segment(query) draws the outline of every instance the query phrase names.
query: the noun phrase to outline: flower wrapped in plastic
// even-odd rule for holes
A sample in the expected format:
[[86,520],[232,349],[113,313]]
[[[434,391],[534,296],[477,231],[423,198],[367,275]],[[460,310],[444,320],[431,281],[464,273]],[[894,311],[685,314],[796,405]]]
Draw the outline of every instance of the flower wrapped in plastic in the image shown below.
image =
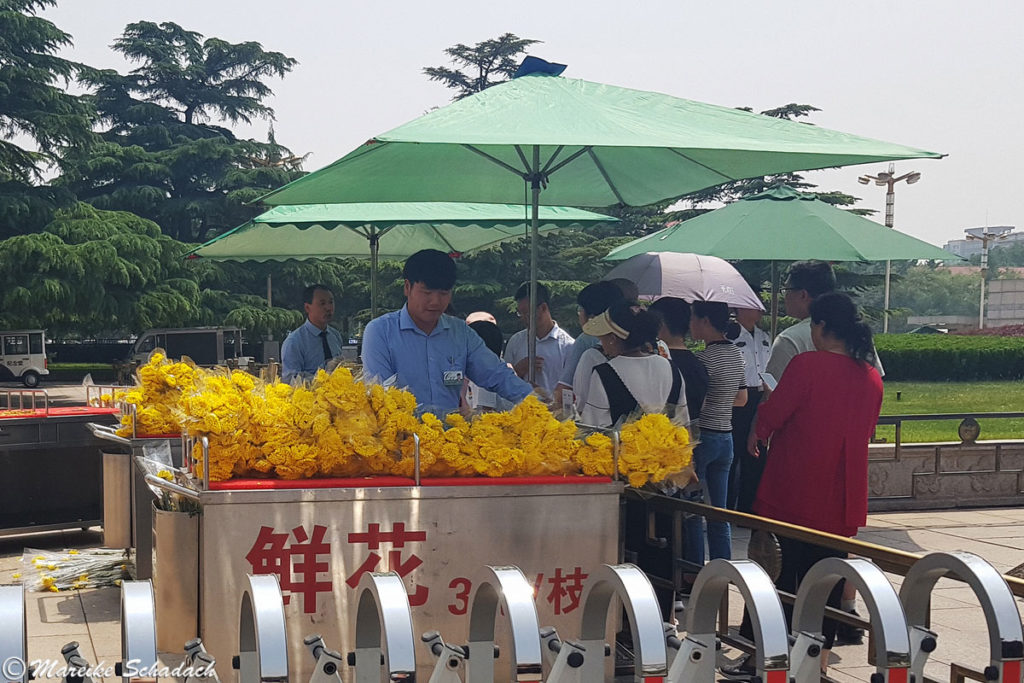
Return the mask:
[[[258,456],[260,450],[251,438],[252,416],[252,397],[256,382],[255,378],[243,371],[235,370],[230,372],[217,371],[202,373],[198,378],[194,390],[181,396],[174,411],[175,418],[194,436],[206,436],[209,441],[210,481],[220,481],[248,471]],[[203,475],[202,452],[192,453],[197,463],[197,474]]]
[[[181,425],[176,414],[178,401],[182,395],[194,391],[198,378],[204,373],[187,358],[174,362],[168,359],[162,350],[158,349],[151,354],[147,363],[138,368],[139,385],[123,394],[123,402],[134,407],[134,435],[164,435],[181,433]],[[122,436],[133,436],[133,416],[126,411],[121,420],[122,427],[116,432]]]
[[[648,483],[659,483],[684,471],[691,465],[693,446],[687,429],[661,413],[650,413],[626,424],[620,429],[619,474],[626,477],[632,487],[641,487]],[[610,476],[613,471],[613,441],[607,434],[596,432],[586,437],[575,455],[574,460],[584,474]]]

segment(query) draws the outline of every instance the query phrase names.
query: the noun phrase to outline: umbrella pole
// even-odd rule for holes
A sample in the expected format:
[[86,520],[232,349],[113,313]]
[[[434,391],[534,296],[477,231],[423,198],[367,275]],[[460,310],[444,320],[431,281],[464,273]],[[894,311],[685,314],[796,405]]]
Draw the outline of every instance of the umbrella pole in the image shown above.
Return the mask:
[[771,337],[774,342],[777,332],[778,310],[778,291],[777,282],[776,261],[772,260],[770,263],[771,293]]
[[378,283],[377,281],[378,267],[379,235],[374,228],[371,228],[371,233],[369,238],[370,246],[371,265],[370,282],[370,303],[371,319],[377,318],[377,295]]
[[267,297],[267,305],[268,309],[272,307],[272,277],[269,272],[267,275],[266,287]]
[[538,250],[539,197],[541,188],[540,183],[540,153],[539,146],[534,145],[533,150],[533,167],[531,176],[531,194],[532,212],[531,223],[530,298],[529,317],[527,330],[528,336],[528,380],[532,385],[536,380],[535,363],[536,351],[537,272]]

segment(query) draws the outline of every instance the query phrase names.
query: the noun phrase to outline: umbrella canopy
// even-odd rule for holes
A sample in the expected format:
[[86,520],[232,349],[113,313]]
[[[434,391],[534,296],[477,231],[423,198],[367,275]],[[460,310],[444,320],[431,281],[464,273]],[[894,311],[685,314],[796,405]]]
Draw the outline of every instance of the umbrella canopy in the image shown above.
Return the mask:
[[912,158],[939,158],[941,154],[841,133],[809,125],[663,95],[543,73],[549,65],[529,56],[513,79],[430,112],[373,139],[332,164],[262,197],[270,205],[380,201],[480,201],[506,204],[521,201],[528,187],[533,210],[530,277],[529,358],[535,358],[535,331],[538,205],[580,206],[645,205],[734,180],[782,172]]
[[[465,253],[525,236],[528,219],[522,205],[471,204],[448,202],[405,202],[302,205],[276,207],[192,250],[188,255],[222,261],[310,259],[330,257],[371,258],[371,314],[376,316],[377,258],[403,259],[422,249],[431,248],[446,252]],[[613,217],[573,208],[542,207],[538,232],[544,233],[562,228],[617,221]]]
[[801,194],[786,185],[741,200],[625,244],[611,251],[604,260],[613,261],[624,260],[643,253],[668,251],[706,254],[733,260],[750,260],[785,261],[811,259],[835,261],[872,261],[958,258],[953,254],[916,238],[818,200],[813,194]]
[[672,296],[690,301],[706,301],[727,303],[730,307],[764,310],[761,301],[738,271],[726,261],[718,257],[686,253],[664,252],[638,254],[619,264],[608,273],[604,279],[624,278],[636,282],[640,297],[654,299],[664,296]]
[[[447,252],[464,253],[488,247],[507,240],[524,237],[529,220],[522,205],[505,205],[444,202],[326,204],[276,207],[192,250],[190,254],[216,260],[300,260],[331,257],[369,258],[375,241],[379,258],[403,259],[422,249],[436,249]],[[542,207],[540,214],[540,232],[605,222],[616,222],[616,218],[583,210],[563,207]]]
[[655,93],[542,74],[531,74],[507,81],[436,110],[378,136],[337,161],[261,198],[270,205],[380,201],[481,201],[497,203],[523,202],[523,181],[536,180],[542,190],[539,204],[573,206],[645,205],[737,179],[791,171],[910,158],[939,158],[940,154],[851,135],[814,126]]

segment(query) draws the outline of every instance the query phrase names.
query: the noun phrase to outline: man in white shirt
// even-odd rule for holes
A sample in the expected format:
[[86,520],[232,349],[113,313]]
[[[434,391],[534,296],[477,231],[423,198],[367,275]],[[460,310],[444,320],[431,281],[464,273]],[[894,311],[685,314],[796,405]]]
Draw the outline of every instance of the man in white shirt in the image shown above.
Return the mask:
[[758,309],[736,309],[736,323],[726,335],[739,349],[744,359],[745,382],[748,398],[746,405],[733,407],[733,419],[734,457],[730,473],[727,506],[742,512],[750,512],[764,466],[764,459],[751,456],[747,451],[747,439],[762,396],[762,384],[760,373],[765,371],[771,350],[771,342],[767,333],[757,325],[764,313]]
[[[553,393],[558,381],[569,358],[574,338],[558,326],[557,322],[552,319],[549,305],[550,293],[546,286],[537,282],[537,305],[535,322],[536,336],[535,381],[537,386],[543,388],[549,396]],[[504,358],[521,378],[526,378],[529,374],[528,344],[529,310],[529,283],[523,283],[515,293],[519,318],[527,328],[515,333],[509,340],[505,348]]]

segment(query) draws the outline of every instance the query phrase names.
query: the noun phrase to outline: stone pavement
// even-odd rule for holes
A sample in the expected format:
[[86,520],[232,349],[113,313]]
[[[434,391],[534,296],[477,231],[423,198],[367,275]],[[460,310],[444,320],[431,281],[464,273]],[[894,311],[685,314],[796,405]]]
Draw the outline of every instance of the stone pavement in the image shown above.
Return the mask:
[[[858,538],[869,542],[918,553],[936,550],[965,550],[986,558],[1003,573],[1024,562],[1024,507],[908,513],[880,513],[869,515],[869,522]],[[104,588],[61,593],[27,593],[29,658],[60,658],[60,648],[71,640],[79,641],[82,654],[91,665],[103,660],[110,666],[120,658],[119,588]],[[955,661],[981,670],[987,663],[987,632],[978,602],[969,588],[959,582],[943,579],[937,585],[932,604],[933,626],[939,635],[938,648],[932,656],[926,673],[938,680],[949,680],[948,663]],[[0,584],[17,582],[13,575],[22,572],[22,548],[54,549],[95,547],[102,544],[102,533],[97,529],[0,538]],[[868,681],[873,669],[867,665],[867,644],[835,648],[829,673],[840,682]],[[744,556],[748,532],[736,530],[736,557]],[[738,624],[741,606],[738,597],[731,600],[731,624]],[[217,667],[226,681],[233,677],[224,662]],[[169,656],[166,663],[174,665],[179,657]],[[899,576],[889,576],[898,589]],[[867,614],[861,602],[860,614]],[[735,656],[727,651],[725,657]]]

